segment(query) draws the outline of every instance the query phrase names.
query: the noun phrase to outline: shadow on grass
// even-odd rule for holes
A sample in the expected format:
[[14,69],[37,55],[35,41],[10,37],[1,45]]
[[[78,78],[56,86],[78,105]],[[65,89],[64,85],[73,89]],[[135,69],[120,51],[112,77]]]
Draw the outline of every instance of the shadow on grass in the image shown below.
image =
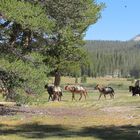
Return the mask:
[[27,139],[32,138],[39,138],[37,139],[46,138],[55,138],[53,137],[62,138],[71,138],[75,139],[78,137],[85,137],[98,138],[102,140],[129,140],[131,139],[136,140],[140,139],[140,134],[138,134],[138,132],[140,129],[140,125],[134,126],[129,125],[119,126],[102,126],[84,127],[78,131],[66,126],[58,125],[44,125],[37,123],[31,123],[29,124],[19,125],[15,127],[11,128],[11,126],[4,125],[0,124],[0,134],[3,135],[7,136],[12,134],[16,134],[16,135]]
[[138,134],[138,133],[140,129],[140,125],[134,126],[129,125],[126,125],[122,126],[107,126],[91,127],[87,127],[83,129],[83,133],[88,135],[89,136],[93,136],[97,138],[99,138],[103,140],[128,140],[132,139],[135,140],[139,140],[140,138],[140,134]]

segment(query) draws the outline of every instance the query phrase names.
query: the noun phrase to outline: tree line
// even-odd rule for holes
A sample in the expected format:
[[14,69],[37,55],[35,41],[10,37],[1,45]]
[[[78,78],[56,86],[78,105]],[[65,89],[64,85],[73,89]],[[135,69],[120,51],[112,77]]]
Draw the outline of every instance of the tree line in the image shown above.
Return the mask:
[[82,75],[93,76],[91,77],[104,76],[108,76],[106,75],[121,77],[132,77],[139,78],[140,76],[140,62],[139,64],[140,56],[140,42],[138,41],[131,41],[133,40],[127,41],[95,41],[89,40],[88,42],[87,40],[84,48],[88,53],[89,59],[89,63],[87,67],[81,67],[81,69]]

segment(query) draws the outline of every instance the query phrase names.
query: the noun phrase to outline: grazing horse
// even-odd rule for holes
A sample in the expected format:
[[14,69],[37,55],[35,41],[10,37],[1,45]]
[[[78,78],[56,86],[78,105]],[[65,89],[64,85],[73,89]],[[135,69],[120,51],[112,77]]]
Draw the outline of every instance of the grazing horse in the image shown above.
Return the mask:
[[138,93],[140,97],[140,87],[137,87],[129,86],[129,92],[132,92],[132,96],[136,96]]
[[86,101],[87,92],[86,89],[81,86],[70,85],[66,85],[68,86],[65,86],[65,90],[70,91],[72,94],[72,101],[75,100],[75,94],[80,94],[80,96],[79,100],[81,100],[83,94],[84,96]]
[[111,98],[114,98],[114,91],[112,87],[102,87],[98,85],[96,85],[95,89],[99,90],[100,94],[98,99],[99,101],[101,97],[103,94],[106,100],[106,95],[108,95],[109,94]]
[[62,90],[61,87],[57,86],[54,86],[53,91],[54,92],[53,96],[54,100],[57,99],[59,101],[61,101],[62,94]]
[[50,85],[46,84],[44,88],[48,90],[47,91],[49,95],[48,101],[51,99],[53,101],[57,99],[59,101],[61,101],[62,93],[62,89],[59,87],[53,86],[55,85]]

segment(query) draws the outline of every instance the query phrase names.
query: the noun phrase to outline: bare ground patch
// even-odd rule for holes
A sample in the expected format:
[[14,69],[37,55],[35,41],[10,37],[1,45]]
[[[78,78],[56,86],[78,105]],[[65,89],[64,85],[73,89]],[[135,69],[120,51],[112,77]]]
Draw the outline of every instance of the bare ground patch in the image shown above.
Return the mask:
[[97,109],[90,107],[69,107],[71,108],[65,107],[41,107],[23,106],[0,106],[0,114],[1,116],[12,115],[17,115],[19,114],[24,116],[29,117],[36,115],[36,116],[39,115],[47,116],[60,117],[66,116],[69,117],[77,117],[79,118],[86,117],[111,116],[113,117],[114,116],[130,118],[140,118],[140,108],[136,106],[121,106],[109,107],[105,107]]

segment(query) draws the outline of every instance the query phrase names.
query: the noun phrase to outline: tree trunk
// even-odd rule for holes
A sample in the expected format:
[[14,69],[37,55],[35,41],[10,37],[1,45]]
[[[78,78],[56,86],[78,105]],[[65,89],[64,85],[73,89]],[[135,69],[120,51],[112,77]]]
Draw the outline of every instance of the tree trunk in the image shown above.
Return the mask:
[[61,81],[61,76],[60,72],[56,71],[58,72],[55,72],[55,76],[54,83],[55,86],[59,86]]
[[31,30],[27,29],[26,28],[23,32],[23,34],[21,44],[22,45],[24,49],[29,47],[29,46],[31,42]]

